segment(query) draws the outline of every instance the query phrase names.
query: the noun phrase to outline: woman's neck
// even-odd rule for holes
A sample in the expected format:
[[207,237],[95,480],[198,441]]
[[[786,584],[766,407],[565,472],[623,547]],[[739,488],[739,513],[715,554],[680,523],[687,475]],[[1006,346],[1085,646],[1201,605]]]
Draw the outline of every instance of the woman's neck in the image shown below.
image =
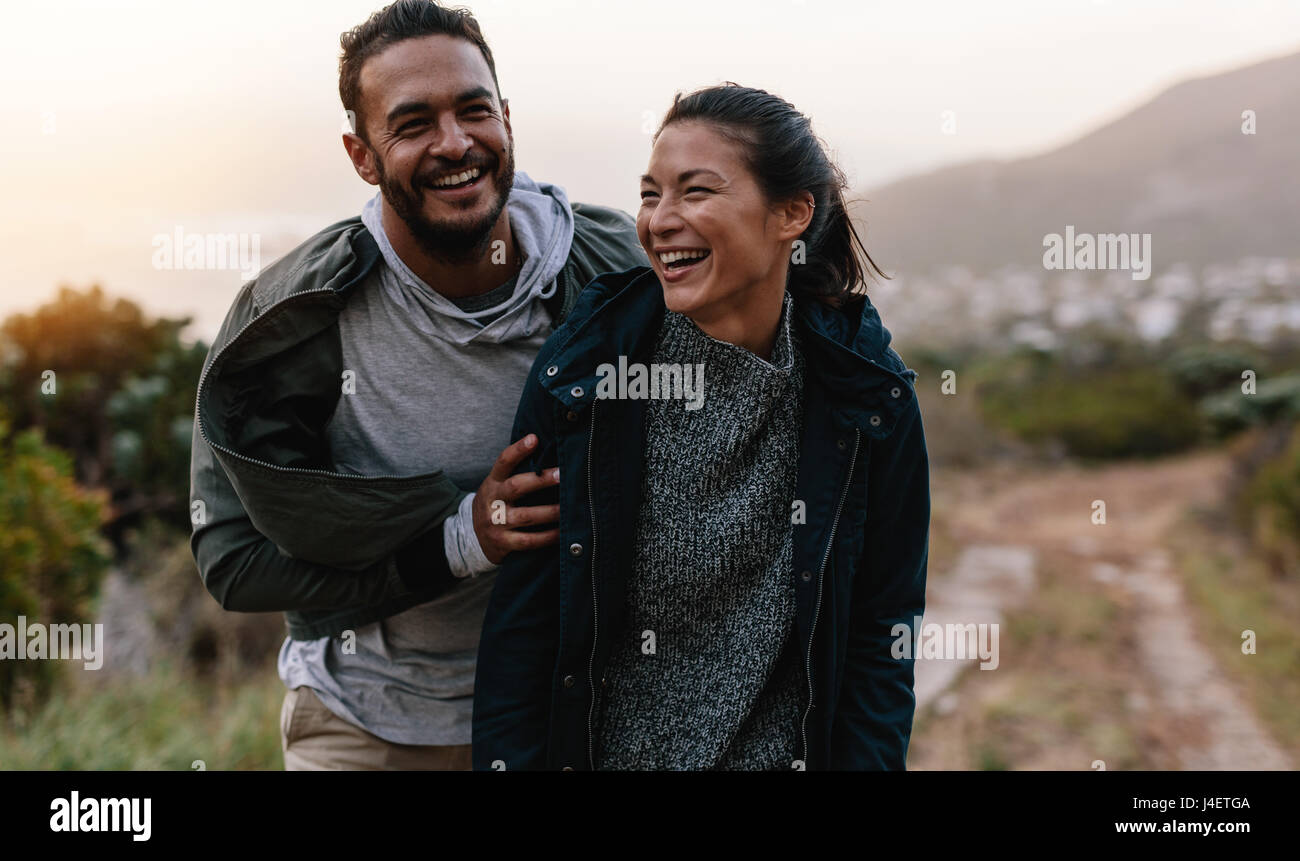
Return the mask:
[[744,291],[743,296],[736,304],[719,309],[714,313],[692,318],[693,322],[706,334],[717,340],[733,344],[748,350],[766,361],[770,361],[777,336],[784,302],[784,286],[778,283],[760,285],[752,290]]

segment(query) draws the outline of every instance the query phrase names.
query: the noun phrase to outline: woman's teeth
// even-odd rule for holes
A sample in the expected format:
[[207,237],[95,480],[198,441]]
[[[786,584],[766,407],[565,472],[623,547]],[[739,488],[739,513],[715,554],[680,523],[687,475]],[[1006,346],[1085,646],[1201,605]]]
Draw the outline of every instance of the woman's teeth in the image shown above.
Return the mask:
[[710,252],[706,249],[691,249],[685,250],[659,253],[658,256],[662,264],[669,268],[680,268],[707,257]]
[[433,187],[449,187],[463,184],[471,181],[479,177],[481,173],[480,168],[471,168],[471,169],[439,178],[432,183]]

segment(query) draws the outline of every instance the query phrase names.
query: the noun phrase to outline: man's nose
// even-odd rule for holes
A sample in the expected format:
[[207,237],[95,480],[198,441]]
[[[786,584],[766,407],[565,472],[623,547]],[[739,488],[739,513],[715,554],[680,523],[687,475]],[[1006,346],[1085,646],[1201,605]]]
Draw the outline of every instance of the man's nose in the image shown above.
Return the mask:
[[439,123],[437,133],[430,142],[428,149],[428,155],[455,163],[461,161],[473,144],[473,140],[465,131],[457,120],[453,117]]

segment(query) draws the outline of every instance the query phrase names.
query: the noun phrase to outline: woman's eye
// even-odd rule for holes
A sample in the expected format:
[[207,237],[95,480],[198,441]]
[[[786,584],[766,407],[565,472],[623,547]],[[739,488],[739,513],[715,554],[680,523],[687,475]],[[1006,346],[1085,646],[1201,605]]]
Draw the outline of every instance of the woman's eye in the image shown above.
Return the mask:
[[691,187],[686,190],[686,194],[690,194],[696,192],[706,193],[710,193],[711,189],[695,186],[697,187]]
[[646,202],[653,198],[658,196],[657,193],[650,191],[641,191],[641,198],[643,202]]

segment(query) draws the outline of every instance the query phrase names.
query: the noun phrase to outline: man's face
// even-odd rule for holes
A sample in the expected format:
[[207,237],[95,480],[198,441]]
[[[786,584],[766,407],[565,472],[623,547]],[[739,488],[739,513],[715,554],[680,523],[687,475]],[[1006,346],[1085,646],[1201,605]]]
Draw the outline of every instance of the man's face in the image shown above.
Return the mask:
[[361,70],[360,121],[364,123],[370,146],[364,150],[349,146],[355,163],[359,153],[369,153],[366,165],[356,164],[363,177],[379,185],[386,201],[429,255],[452,261],[471,259],[485,251],[492,229],[506,205],[514,176],[513,143],[507,105],[499,103],[491,73],[479,49],[469,41],[444,34],[400,41],[367,60]]

